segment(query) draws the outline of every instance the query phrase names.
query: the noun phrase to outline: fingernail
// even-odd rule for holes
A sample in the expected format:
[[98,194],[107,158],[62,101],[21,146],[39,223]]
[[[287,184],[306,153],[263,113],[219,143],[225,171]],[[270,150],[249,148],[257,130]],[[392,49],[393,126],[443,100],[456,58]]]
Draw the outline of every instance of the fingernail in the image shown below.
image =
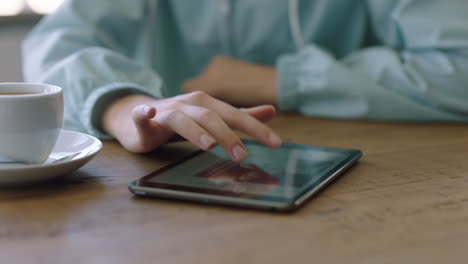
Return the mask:
[[274,133],[271,133],[269,139],[270,143],[273,145],[277,146],[281,145],[282,141],[279,136]]
[[151,109],[151,107],[147,105],[146,104],[143,108],[144,113],[149,113],[149,112]]
[[208,149],[212,147],[215,143],[215,140],[211,137],[208,136],[204,134],[200,137],[200,142],[203,147],[203,149]]
[[245,157],[247,153],[246,152],[241,146],[237,145],[232,149],[232,155],[233,155],[235,160],[239,162],[243,160]]

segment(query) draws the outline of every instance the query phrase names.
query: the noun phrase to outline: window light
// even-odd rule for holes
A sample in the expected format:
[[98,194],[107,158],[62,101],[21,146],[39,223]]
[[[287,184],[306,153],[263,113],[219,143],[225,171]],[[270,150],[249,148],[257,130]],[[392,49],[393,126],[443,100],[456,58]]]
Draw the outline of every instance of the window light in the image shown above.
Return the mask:
[[1,1],[0,2],[0,16],[13,16],[18,15],[23,11],[24,7],[24,1],[22,0],[6,0],[8,1],[3,0]]
[[64,0],[26,0],[27,3],[33,12],[40,14],[47,14],[51,13],[57,9],[63,1]]

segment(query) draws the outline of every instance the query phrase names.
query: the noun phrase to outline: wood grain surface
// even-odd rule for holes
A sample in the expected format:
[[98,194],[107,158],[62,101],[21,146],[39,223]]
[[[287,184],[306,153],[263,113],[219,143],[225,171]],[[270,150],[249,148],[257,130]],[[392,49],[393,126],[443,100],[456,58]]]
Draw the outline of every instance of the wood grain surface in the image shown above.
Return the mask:
[[134,198],[126,187],[130,182],[194,150],[189,144],[172,144],[146,155],[135,155],[125,152],[116,142],[105,142],[103,151],[89,164],[72,174],[54,181],[33,186],[10,189],[0,189],[0,263],[126,263],[269,263],[468,263],[468,126],[453,124],[425,124],[379,123],[325,120],[303,117],[296,115],[281,115],[269,123],[287,142],[362,149],[364,155],[360,162],[298,211],[285,214],[156,199]]

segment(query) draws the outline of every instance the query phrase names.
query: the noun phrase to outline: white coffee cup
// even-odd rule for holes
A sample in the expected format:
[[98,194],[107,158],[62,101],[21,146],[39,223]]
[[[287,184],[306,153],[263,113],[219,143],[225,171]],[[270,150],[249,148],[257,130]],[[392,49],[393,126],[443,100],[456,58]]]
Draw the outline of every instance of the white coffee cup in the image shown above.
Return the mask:
[[0,83],[0,162],[18,162],[32,164],[39,164],[45,162],[50,154],[58,138],[62,126],[63,118],[63,92],[61,87],[45,84],[23,83]]

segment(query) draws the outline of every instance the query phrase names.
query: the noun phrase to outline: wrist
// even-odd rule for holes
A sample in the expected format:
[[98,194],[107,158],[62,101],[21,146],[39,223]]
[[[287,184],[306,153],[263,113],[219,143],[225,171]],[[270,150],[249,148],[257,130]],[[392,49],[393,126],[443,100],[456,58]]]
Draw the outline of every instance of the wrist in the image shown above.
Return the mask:
[[264,101],[265,99],[264,104],[269,104],[276,105],[278,101],[277,99],[278,95],[277,89],[276,72],[275,68],[271,67],[263,67],[261,75],[260,73],[260,78],[258,79],[259,83],[258,84],[262,91],[263,91]]
[[258,105],[267,104],[275,105],[277,102],[277,93],[276,72],[275,68],[267,66],[261,65],[251,65],[251,69],[249,71],[250,75],[246,83],[249,87],[245,90],[250,91],[251,97],[246,100],[247,106],[254,106]]

